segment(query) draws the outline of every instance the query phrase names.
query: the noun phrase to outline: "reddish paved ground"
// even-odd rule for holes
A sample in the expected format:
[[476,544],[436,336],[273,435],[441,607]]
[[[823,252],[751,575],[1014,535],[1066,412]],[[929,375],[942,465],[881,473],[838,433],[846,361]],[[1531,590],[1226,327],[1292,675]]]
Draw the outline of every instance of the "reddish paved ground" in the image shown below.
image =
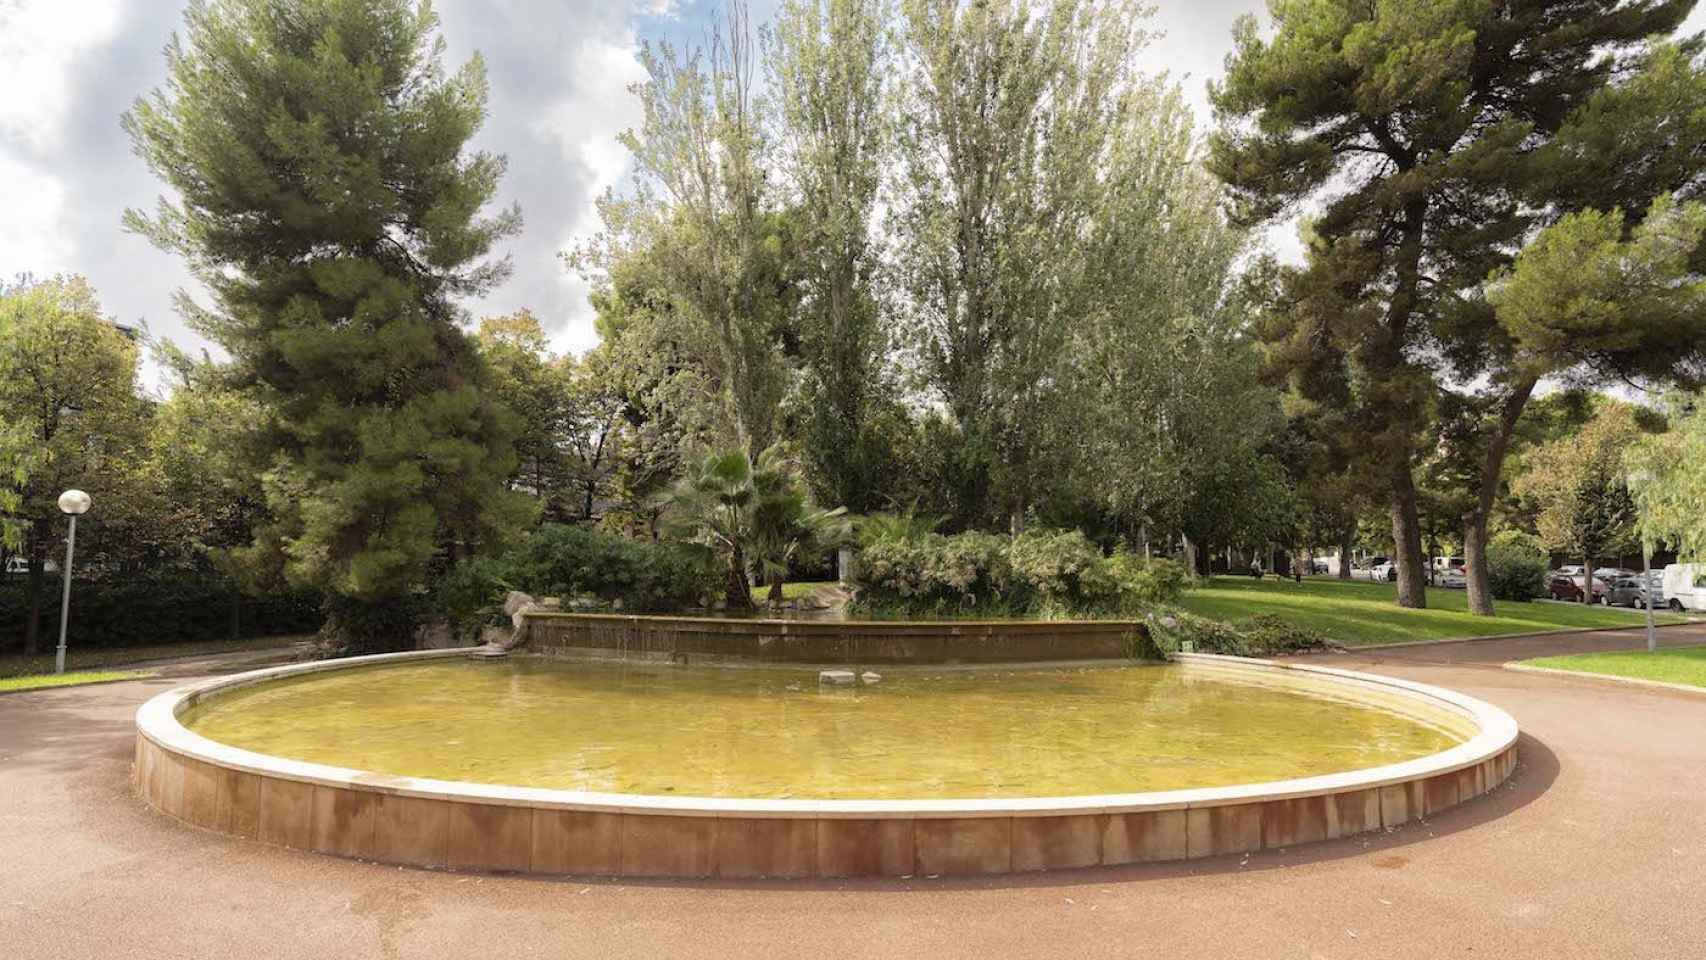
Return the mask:
[[[1329,658],[1331,662],[1447,685],[1510,709],[1524,729],[1522,766],[1508,787],[1429,822],[1393,832],[1245,858],[976,881],[882,882],[799,885],[553,881],[431,873],[336,860],[198,832],[151,813],[132,796],[128,782],[133,708],[170,682],[154,681],[0,697],[0,958],[307,957],[933,957],[1380,958],[1706,958],[1706,696],[1502,671],[1497,664],[1516,657],[1639,645],[1638,630],[1608,634],[1434,646]],[[1664,630],[1666,643],[1706,642],[1706,626]]]

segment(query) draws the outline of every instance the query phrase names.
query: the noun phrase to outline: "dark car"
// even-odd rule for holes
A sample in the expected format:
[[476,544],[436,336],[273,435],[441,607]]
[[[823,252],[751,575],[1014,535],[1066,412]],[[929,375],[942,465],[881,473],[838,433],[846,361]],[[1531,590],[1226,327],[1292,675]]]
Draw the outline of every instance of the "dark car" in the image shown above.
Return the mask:
[[[1549,583],[1549,593],[1553,599],[1580,602],[1583,595],[1582,581],[1580,577],[1553,576]],[[1605,603],[1609,588],[1605,581],[1591,577],[1592,603]]]

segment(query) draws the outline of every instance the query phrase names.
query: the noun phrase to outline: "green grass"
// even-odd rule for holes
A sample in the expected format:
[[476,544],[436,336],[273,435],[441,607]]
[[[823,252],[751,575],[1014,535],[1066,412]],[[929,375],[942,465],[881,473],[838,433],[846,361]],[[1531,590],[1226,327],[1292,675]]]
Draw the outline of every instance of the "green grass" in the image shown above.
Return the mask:
[[[232,640],[193,641],[137,647],[78,649],[71,645],[67,652],[67,670],[82,671],[110,668],[149,660],[281,648],[302,638],[295,636],[275,636]],[[54,666],[54,652],[50,649],[46,653],[30,656],[19,654],[0,655],[0,678],[21,677],[50,673]]]
[[[837,585],[836,581],[824,581],[820,582],[808,581],[797,582],[788,581],[783,583],[783,595],[785,600],[790,601],[800,599],[807,596],[820,587]],[[762,600],[767,594],[767,588],[755,592],[755,600]]]
[[1706,646],[1659,650],[1655,652],[1631,651],[1548,657],[1522,661],[1525,665],[1578,672],[1681,684],[1706,688]]
[[[1567,604],[1498,602],[1495,617],[1478,617],[1467,612],[1467,596],[1464,590],[1431,589],[1427,591],[1428,610],[1401,609],[1394,604],[1395,585],[1308,577],[1300,584],[1287,580],[1215,577],[1206,586],[1189,592],[1181,604],[1188,612],[1228,622],[1255,614],[1271,614],[1301,626],[1310,627],[1347,646],[1493,636],[1586,627],[1634,627],[1643,621],[1627,611]],[[1679,622],[1681,618],[1660,614],[1658,623]]]
[[0,693],[4,693],[123,680],[137,679],[153,676],[149,671],[81,671],[62,674],[49,674],[0,678]]

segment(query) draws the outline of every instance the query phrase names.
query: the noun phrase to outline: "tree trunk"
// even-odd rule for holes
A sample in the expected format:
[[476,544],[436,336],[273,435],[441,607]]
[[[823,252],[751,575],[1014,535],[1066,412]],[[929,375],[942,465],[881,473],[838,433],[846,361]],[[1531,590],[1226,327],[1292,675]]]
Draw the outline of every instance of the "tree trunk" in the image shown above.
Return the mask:
[[1409,459],[1406,455],[1394,466],[1392,480],[1392,501],[1390,507],[1398,579],[1397,584],[1397,604],[1402,607],[1417,609],[1426,608],[1426,584],[1423,568],[1422,541],[1414,480],[1409,467]]
[[737,609],[750,609],[753,605],[750,586],[747,577],[743,551],[738,544],[730,552],[726,596],[727,607]]
[[1195,548],[1187,536],[1181,535],[1181,543],[1187,569],[1191,572],[1193,576],[1199,574],[1197,563],[1197,556]]
[[1583,571],[1581,583],[1582,596],[1581,603],[1585,606],[1591,605],[1592,601],[1593,565],[1593,557],[1589,555],[1584,558]]
[[782,575],[774,575],[770,579],[768,602],[772,607],[780,607],[784,601],[784,581]]
[[28,549],[28,577],[26,591],[26,602],[28,611],[24,641],[24,651],[26,655],[35,655],[39,650],[42,605],[45,583],[45,564],[51,527],[49,521],[37,519],[32,521]]
[[1536,384],[1532,378],[1515,385],[1504,403],[1499,421],[1487,444],[1475,505],[1464,517],[1464,551],[1468,609],[1472,614],[1490,616],[1495,614],[1494,601],[1490,585],[1490,572],[1486,560],[1487,526],[1493,500],[1497,493],[1503,465],[1515,427]]
[[1341,534],[1339,541],[1339,551],[1338,580],[1351,580],[1351,546],[1352,534],[1348,530]]

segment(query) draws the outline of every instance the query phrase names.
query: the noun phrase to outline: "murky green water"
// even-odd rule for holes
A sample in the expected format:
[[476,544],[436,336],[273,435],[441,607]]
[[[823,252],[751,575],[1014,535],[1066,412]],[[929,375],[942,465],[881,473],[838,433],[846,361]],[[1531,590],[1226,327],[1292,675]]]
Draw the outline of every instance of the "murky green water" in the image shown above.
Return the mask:
[[1378,766],[1446,749],[1468,735],[1459,721],[1414,718],[1327,695],[1329,691],[1228,682],[1177,666],[976,670],[888,670],[877,685],[820,689],[815,671],[572,663],[525,659],[494,662],[446,661],[345,671],[263,685],[215,698],[184,716],[185,725],[213,740],[274,755],[370,771],[445,779],[597,791],[720,797],[845,799],[978,798],[1117,793],[1267,781]]

